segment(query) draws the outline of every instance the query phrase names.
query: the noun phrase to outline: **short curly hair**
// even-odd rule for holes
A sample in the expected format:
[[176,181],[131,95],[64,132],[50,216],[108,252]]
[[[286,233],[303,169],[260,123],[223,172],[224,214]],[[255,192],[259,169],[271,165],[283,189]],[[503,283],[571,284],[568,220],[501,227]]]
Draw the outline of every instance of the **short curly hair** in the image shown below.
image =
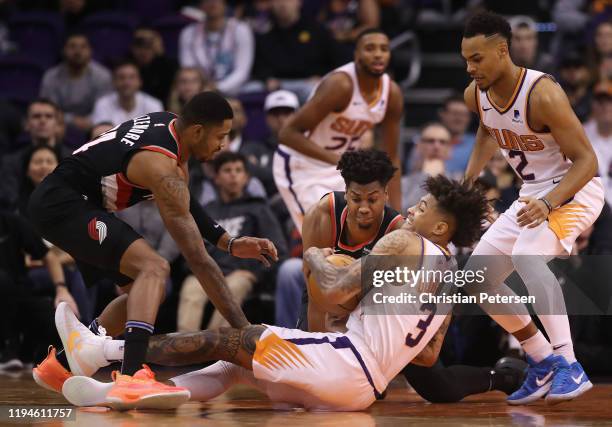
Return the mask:
[[497,34],[505,39],[509,48],[511,43],[512,33],[511,27],[508,21],[501,16],[492,12],[485,11],[473,15],[468,20],[465,26],[463,34],[463,38],[470,38],[479,35],[484,35],[486,38]]
[[386,186],[397,170],[393,165],[389,157],[386,152],[375,149],[347,151],[343,153],[338,163],[337,168],[340,172],[345,182],[346,186],[353,182],[363,185],[378,181],[382,186]]
[[488,202],[484,193],[480,187],[458,182],[450,179],[442,175],[427,178],[423,188],[436,199],[438,208],[444,212],[453,216],[456,222],[456,228],[454,233],[450,240],[454,244],[459,247],[469,247],[480,238],[482,231],[482,225],[486,218],[488,211]]

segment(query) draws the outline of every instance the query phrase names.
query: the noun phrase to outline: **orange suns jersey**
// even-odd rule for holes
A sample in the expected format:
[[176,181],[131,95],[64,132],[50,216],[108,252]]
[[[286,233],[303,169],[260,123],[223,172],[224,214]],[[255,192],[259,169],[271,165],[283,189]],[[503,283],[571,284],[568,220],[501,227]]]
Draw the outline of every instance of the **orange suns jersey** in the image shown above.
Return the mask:
[[508,104],[503,107],[496,105],[487,91],[476,90],[476,101],[480,119],[485,128],[498,144],[505,158],[520,178],[526,183],[537,183],[564,176],[571,166],[571,162],[562,152],[559,146],[548,129],[542,130],[533,130],[528,122],[529,106],[529,97],[535,85],[543,78],[553,78],[549,75],[530,69],[522,68],[518,83]]

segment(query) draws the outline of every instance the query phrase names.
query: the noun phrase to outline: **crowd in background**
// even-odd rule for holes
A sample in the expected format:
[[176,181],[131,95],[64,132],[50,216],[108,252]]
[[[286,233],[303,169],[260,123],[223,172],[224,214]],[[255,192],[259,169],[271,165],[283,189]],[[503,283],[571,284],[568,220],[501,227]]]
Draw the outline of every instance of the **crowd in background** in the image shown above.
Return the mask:
[[[234,297],[242,303],[249,320],[292,327],[297,318],[275,316],[275,308],[286,304],[276,285],[287,280],[288,265],[301,255],[300,238],[276,189],[271,168],[280,129],[305,100],[323,75],[352,59],[353,42],[362,29],[380,26],[391,38],[403,32],[435,27],[458,30],[468,14],[484,7],[509,17],[513,32],[511,54],[516,64],[552,74],[565,90],[596,151],[608,202],[612,201],[612,8],[604,1],[574,0],[516,2],[420,0],[204,0],[200,1],[46,0],[0,1],[0,213],[0,371],[8,360],[40,360],[45,343],[53,341],[52,332],[40,332],[39,324],[51,322],[56,283],[65,283],[75,300],[81,320],[87,324],[120,289],[110,281],[86,287],[70,255],[43,243],[27,223],[27,200],[34,188],[73,150],[121,122],[152,111],[166,110],[180,114],[182,106],[197,92],[216,89],[228,97],[235,114],[229,142],[211,163],[189,165],[192,194],[230,234],[269,238],[277,245],[280,261],[270,269],[252,260],[239,260],[209,245],[208,249],[221,268]],[[456,94],[437,101],[437,111],[416,127],[406,127],[402,138],[403,210],[423,196],[420,186],[428,176],[440,174],[461,179],[475,141],[476,117],[467,109],[460,86],[452,88]],[[153,202],[144,202],[118,214],[147,240],[173,267],[155,331],[189,331],[225,325],[223,318],[214,311],[166,230]],[[447,362],[487,364],[512,346],[487,317],[453,323],[443,355]],[[609,316],[576,317],[577,356],[592,374],[611,374]],[[499,152],[489,164],[482,179],[498,212],[502,212],[517,198],[520,182]],[[612,255],[612,219],[608,204],[599,219],[576,243],[574,254]],[[405,70],[392,62],[389,73],[399,79]],[[447,49],[458,54],[459,43]],[[412,88],[406,88],[405,96],[409,101]]]

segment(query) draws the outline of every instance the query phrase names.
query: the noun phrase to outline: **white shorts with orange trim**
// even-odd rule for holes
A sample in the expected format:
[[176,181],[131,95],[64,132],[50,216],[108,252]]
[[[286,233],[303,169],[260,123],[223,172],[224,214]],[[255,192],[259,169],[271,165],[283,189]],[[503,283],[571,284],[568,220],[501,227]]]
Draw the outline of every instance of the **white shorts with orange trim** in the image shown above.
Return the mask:
[[333,191],[345,191],[345,183],[335,165],[327,164],[287,152],[282,147],[275,152],[273,159],[273,174],[276,185],[300,234],[305,213],[313,206],[326,194]]
[[[559,207],[555,208],[546,221],[534,228],[520,227],[517,221],[517,213],[525,205],[517,200],[496,220],[482,237],[481,241],[486,241],[506,255],[545,255],[564,256],[570,254],[574,243],[578,236],[596,221],[604,205],[604,190],[601,178],[595,177],[590,181],[572,198]],[[520,192],[521,197],[543,197],[547,194],[557,185],[560,178],[536,184],[524,184]],[[521,241],[521,248],[516,247],[517,241]],[[553,235],[557,239],[550,239],[548,235]],[[547,245],[552,247],[542,247]]]
[[[259,339],[253,358],[253,371],[255,378],[277,384],[277,387],[267,387],[266,391],[271,400],[281,402],[289,400],[310,410],[351,411],[365,410],[382,394],[374,386],[371,375],[380,375],[378,371],[372,372],[377,366],[365,366],[372,356],[363,354],[364,348],[358,350],[349,335],[338,333],[313,333],[267,325],[266,329]],[[289,386],[286,390],[295,389],[303,390],[301,394],[291,393],[284,394],[281,385]]]

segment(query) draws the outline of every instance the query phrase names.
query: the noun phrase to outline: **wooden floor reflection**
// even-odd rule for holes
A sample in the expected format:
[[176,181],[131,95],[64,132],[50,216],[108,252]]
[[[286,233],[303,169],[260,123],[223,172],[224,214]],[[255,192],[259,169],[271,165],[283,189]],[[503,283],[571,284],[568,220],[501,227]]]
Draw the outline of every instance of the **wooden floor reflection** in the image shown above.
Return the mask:
[[[244,387],[236,387],[213,401],[205,403],[188,403],[176,411],[133,411],[121,413],[102,408],[78,409],[74,421],[58,421],[36,423],[37,426],[72,426],[95,427],[118,426],[126,427],[147,426],[242,426],[299,427],[303,426],[360,427],[402,425],[421,426],[591,426],[612,425],[612,384],[600,384],[578,400],[555,406],[547,406],[543,401],[534,405],[519,407],[511,407],[506,404],[502,393],[492,392],[472,397],[458,404],[427,404],[410,390],[396,386],[391,388],[386,399],[375,404],[366,413],[311,413],[300,410],[290,411],[276,411],[267,399],[257,391]],[[0,406],[5,408],[20,405],[65,405],[66,401],[61,396],[42,389],[35,384],[27,372],[20,375],[0,375]],[[167,378],[171,374],[165,373],[161,378]],[[3,421],[0,425],[11,425]]]

